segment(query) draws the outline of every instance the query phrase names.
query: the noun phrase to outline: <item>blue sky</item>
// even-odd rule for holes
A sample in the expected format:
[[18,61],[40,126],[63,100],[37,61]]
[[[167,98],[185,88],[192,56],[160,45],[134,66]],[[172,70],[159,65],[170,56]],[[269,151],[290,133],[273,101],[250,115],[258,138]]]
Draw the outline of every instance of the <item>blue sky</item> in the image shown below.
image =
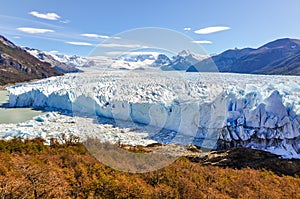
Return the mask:
[[0,10],[0,33],[19,45],[36,48],[47,51],[57,51],[67,54],[76,54],[86,56],[94,49],[96,44],[103,42],[107,38],[127,30],[146,27],[157,27],[166,28],[183,33],[200,44],[209,54],[218,53],[230,48],[257,47],[275,39],[286,37],[300,38],[300,29],[299,25],[300,17],[300,0],[254,0],[250,1],[240,0],[187,0],[183,1],[173,0],[111,0],[107,1],[97,0],[14,0],[6,1],[2,0]]

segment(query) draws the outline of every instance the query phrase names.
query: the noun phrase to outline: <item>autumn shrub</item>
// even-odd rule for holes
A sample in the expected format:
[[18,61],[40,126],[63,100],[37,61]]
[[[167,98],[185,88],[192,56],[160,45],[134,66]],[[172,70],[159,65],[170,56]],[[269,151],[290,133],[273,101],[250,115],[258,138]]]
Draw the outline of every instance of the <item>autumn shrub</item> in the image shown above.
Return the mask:
[[[49,146],[43,144],[43,139],[25,140],[16,138],[8,141],[0,140],[0,198],[175,198],[270,198],[300,198],[300,179],[292,176],[280,176],[267,170],[257,170],[248,168],[240,169],[224,168],[216,166],[207,166],[192,162],[184,157],[178,159],[167,167],[155,171],[138,174],[124,172],[113,169],[100,162],[89,153],[82,144],[76,142],[60,143],[58,142]],[[104,146],[109,148],[114,146]]]

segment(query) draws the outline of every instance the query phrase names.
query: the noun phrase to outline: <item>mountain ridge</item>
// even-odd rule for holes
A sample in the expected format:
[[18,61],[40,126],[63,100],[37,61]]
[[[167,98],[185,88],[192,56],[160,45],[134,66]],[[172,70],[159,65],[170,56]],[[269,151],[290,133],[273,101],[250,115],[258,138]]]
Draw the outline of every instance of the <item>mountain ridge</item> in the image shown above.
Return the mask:
[[39,59],[40,61],[50,63],[52,67],[59,71],[59,72],[63,73],[80,72],[80,70],[74,66],[70,66],[70,65],[59,61],[53,56],[49,53],[44,52],[40,50],[35,49],[27,47],[24,47],[24,51],[25,50],[33,56]]
[[207,59],[201,61],[192,67],[189,68],[185,71],[190,72],[199,72],[203,71],[203,68],[211,67],[213,64],[217,67],[220,72],[245,73],[252,74],[284,75],[300,75],[300,59],[298,58],[300,55],[300,40],[287,38],[282,38],[268,43],[258,48],[254,49],[253,48],[233,49],[227,50],[217,55],[211,57]]
[[35,57],[31,55],[23,49],[14,44],[10,41],[4,37],[0,35],[0,71],[1,69],[0,78],[0,85],[2,86],[7,84],[20,82],[29,81],[35,79],[40,79],[53,76],[59,76],[64,74],[51,67],[51,64],[41,61]]

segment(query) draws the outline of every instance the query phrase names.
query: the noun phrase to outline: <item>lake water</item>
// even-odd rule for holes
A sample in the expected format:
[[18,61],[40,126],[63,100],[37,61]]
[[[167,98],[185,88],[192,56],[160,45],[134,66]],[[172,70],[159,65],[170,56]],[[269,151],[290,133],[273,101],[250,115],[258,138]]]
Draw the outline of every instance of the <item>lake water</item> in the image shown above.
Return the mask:
[[3,107],[3,104],[8,103],[8,92],[3,90],[0,90],[0,124],[14,123],[18,123],[27,121],[31,119],[36,116],[40,115],[43,112],[41,111],[35,110],[28,108],[7,108]]

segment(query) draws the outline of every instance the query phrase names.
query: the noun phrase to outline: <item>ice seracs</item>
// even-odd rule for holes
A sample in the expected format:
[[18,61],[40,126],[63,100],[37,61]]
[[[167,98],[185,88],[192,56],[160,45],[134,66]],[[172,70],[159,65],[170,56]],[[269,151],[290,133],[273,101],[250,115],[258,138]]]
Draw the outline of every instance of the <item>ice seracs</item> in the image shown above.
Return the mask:
[[81,74],[71,74],[61,77],[54,77],[33,83],[15,86],[8,88],[10,95],[9,104],[13,107],[21,107],[26,106],[73,111],[80,119],[81,115],[93,118],[97,116],[111,118],[117,121],[130,121],[156,127],[149,136],[156,140],[166,143],[171,143],[175,142],[185,144],[191,143],[202,146],[224,148],[241,146],[265,150],[288,157],[300,158],[300,81],[298,77],[288,76],[267,76],[232,74],[204,73],[167,72],[149,71],[127,71],[111,70],[95,71],[91,70]]
[[[0,124],[0,137],[3,139],[11,139],[15,137],[19,137],[31,139],[33,138],[40,137],[44,138],[46,140],[46,144],[50,144],[50,138],[57,138],[63,134],[67,136],[74,135],[79,136],[83,142],[86,138],[78,129],[74,121],[80,121],[80,122],[89,124],[89,118],[83,118],[77,119],[67,114],[62,114],[58,112],[49,112],[36,117],[29,121],[17,124]],[[146,146],[153,143],[156,143],[156,141],[149,139],[148,133],[141,130],[137,133],[134,128],[115,127],[107,122],[97,126],[98,131],[96,135],[98,139],[104,142],[120,143],[133,146],[137,145],[141,145]],[[93,132],[89,132],[89,136],[93,136]]]

